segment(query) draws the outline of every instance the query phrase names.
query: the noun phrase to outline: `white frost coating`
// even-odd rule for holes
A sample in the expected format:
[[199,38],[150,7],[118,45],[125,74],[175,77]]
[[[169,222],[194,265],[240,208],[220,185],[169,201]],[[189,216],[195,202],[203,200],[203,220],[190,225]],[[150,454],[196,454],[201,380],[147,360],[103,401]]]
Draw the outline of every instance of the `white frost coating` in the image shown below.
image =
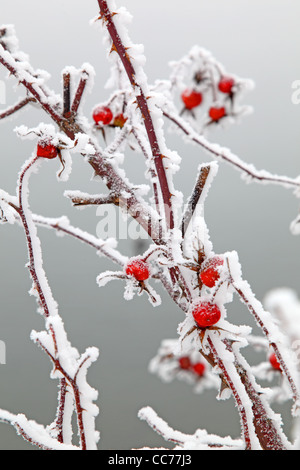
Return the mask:
[[[33,223],[28,201],[29,191],[28,185],[30,176],[34,172],[36,172],[39,167],[41,162],[37,161],[32,165],[32,159],[26,161],[20,173],[21,176],[23,172],[23,179],[20,197],[20,205],[22,206],[29,230],[29,235],[32,241],[33,254],[35,269],[41,285],[49,311],[49,316],[56,316],[58,313],[56,301],[54,299],[44,271],[40,241],[37,235],[37,230],[35,224]],[[23,171],[28,168],[26,172]]]
[[113,237],[105,240],[100,239],[89,233],[71,225],[69,219],[65,216],[58,218],[48,218],[33,214],[33,219],[35,223],[49,229],[55,229],[58,235],[62,235],[66,234],[78,239],[78,240],[95,248],[99,256],[105,256],[112,260],[115,263],[122,266],[126,264],[128,260],[128,257],[124,256],[118,251],[116,250],[117,242]]
[[258,325],[263,331],[271,345],[274,344],[277,348],[280,355],[278,359],[285,374],[290,383],[293,393],[295,403],[293,412],[296,416],[299,412],[300,403],[299,380],[299,374],[295,355],[291,354],[287,338],[280,330],[273,317],[270,312],[266,311],[261,303],[257,300],[248,283],[242,279],[241,273],[241,269],[236,252],[231,252],[226,255],[230,272],[232,279],[232,285],[239,295],[241,300],[253,315]]
[[219,164],[216,162],[210,162],[208,163],[203,163],[199,165],[198,170],[198,174],[200,174],[202,168],[207,167],[211,168],[210,169],[209,174],[206,181],[205,186],[201,194],[198,204],[202,209],[202,214],[203,216],[204,204],[210,189],[214,180],[217,175],[219,168]]
[[[79,394],[80,404],[83,410],[83,421],[86,445],[89,450],[96,449],[96,445],[99,437],[95,429],[95,417],[98,413],[98,408],[92,401],[97,398],[97,392],[87,385],[86,378],[87,368],[97,359],[98,351],[96,348],[90,348],[80,357],[79,353],[76,348],[72,347],[67,338],[63,322],[58,313],[58,306],[54,299],[44,271],[40,241],[37,235],[37,230],[33,221],[28,201],[29,190],[28,185],[31,174],[37,170],[41,162],[34,157],[25,163],[20,173],[18,187],[19,205],[23,213],[23,220],[27,241],[30,245],[29,249],[30,269],[34,271],[36,277],[34,283],[38,282],[39,286],[35,284],[30,292],[40,299],[40,294],[42,291],[43,299],[43,303],[39,308],[43,307],[45,319],[46,332],[39,333],[33,332],[31,336],[48,354],[59,361],[60,367],[55,366],[51,374],[52,378],[61,378],[66,376],[73,380],[78,388]],[[48,344],[51,336],[53,344]]]
[[9,194],[2,190],[0,190],[0,224],[6,223],[13,224],[15,223],[15,211],[11,205],[10,204],[17,206],[18,202],[17,198],[15,197],[10,196]]
[[212,434],[208,434],[206,430],[198,429],[192,436],[173,429],[161,418],[157,414],[150,406],[143,408],[139,411],[138,416],[142,421],[146,421],[150,427],[167,441],[174,442],[177,444],[173,450],[212,450],[210,449],[219,450],[244,450],[244,442],[240,439],[235,440],[230,437],[222,437]]
[[279,288],[271,291],[267,293],[264,300],[264,304],[267,310],[271,311],[275,315],[283,328],[286,332],[290,338],[296,337],[300,339],[300,302],[297,294],[294,290],[287,288]]
[[38,444],[42,448],[48,450],[55,450],[66,451],[81,450],[77,447],[72,445],[63,444],[59,443],[56,439],[52,438],[49,432],[41,425],[32,420],[28,420],[25,415],[21,414],[16,415],[4,410],[0,410],[0,421],[8,423],[12,425],[16,429],[17,433],[24,436],[32,442]]
[[[49,78],[49,74],[44,73],[40,74],[32,68],[29,62],[29,57],[25,54],[18,51],[18,44],[16,39],[12,35],[9,39],[10,43],[8,46],[12,45],[12,51],[6,50],[0,43],[0,55],[3,59],[7,67],[9,67],[15,71],[15,77],[19,83],[25,82],[29,83],[40,98],[41,103],[45,105],[56,106],[61,105],[61,97],[52,92],[50,93],[45,84],[45,80]],[[5,42],[5,38],[1,40]]]
[[171,120],[176,122],[181,132],[187,141],[197,143],[209,154],[214,158],[219,159],[231,165],[240,172],[243,180],[248,183],[254,182],[264,184],[278,184],[286,188],[299,188],[300,184],[299,178],[292,178],[285,176],[273,174],[265,170],[257,170],[253,164],[246,163],[229,149],[218,144],[210,142],[207,138],[195,131],[188,121],[179,116],[179,114],[172,109],[168,110],[162,109],[166,111]]
[[290,226],[291,233],[294,235],[300,235],[300,215],[298,215],[295,220],[293,220]]
[[[150,89],[148,85],[147,78],[143,68],[145,62],[145,58],[143,52],[143,47],[134,45],[131,41],[128,34],[126,27],[132,16],[128,14],[126,9],[122,7],[118,9],[114,1],[109,1],[108,6],[111,12],[117,13],[113,18],[120,37],[125,48],[128,48],[133,66],[135,71],[135,81],[137,84],[133,92],[136,97],[140,95],[140,89],[146,97],[150,97],[147,102],[152,119],[159,147],[162,154],[166,157],[163,160],[170,191],[172,195],[172,202],[179,207],[182,203],[182,193],[176,190],[172,182],[173,174],[179,169],[179,165],[181,160],[177,152],[169,150],[166,145],[163,129],[164,124],[162,112],[156,105],[156,97],[151,95]],[[161,213],[164,214],[165,212],[162,200],[160,196]],[[108,39],[108,45],[110,51],[111,43]],[[108,34],[104,28],[104,32],[107,38]],[[115,54],[110,54],[113,58]]]
[[233,354],[229,351],[227,349],[225,345],[221,339],[219,334],[215,332],[210,332],[209,335],[216,351],[216,352],[221,359],[226,371],[233,382],[235,390],[238,395],[238,401],[236,398],[236,403],[238,407],[240,412],[242,411],[245,413],[246,419],[248,436],[250,441],[252,450],[261,450],[261,446],[255,431],[254,422],[254,417],[252,407],[252,403],[247,394],[244,386],[238,373],[236,369],[235,362],[235,358]]

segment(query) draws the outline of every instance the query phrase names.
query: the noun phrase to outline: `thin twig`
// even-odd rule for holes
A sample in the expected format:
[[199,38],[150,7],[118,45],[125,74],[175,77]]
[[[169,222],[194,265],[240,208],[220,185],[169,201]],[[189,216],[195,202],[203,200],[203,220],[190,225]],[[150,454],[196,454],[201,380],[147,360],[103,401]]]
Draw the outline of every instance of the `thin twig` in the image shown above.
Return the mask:
[[66,118],[70,117],[71,105],[71,77],[70,73],[64,73],[63,76],[63,116]]
[[189,123],[188,123],[179,116],[177,114],[162,110],[164,116],[167,118],[181,130],[190,140],[199,145],[215,158],[223,160],[240,171],[251,180],[254,180],[261,183],[267,183],[285,186],[289,188],[300,188],[300,182],[299,178],[295,178],[295,179],[283,176],[274,175],[264,170],[258,170],[252,165],[246,163],[227,149],[223,148],[216,144],[211,143],[204,137],[193,130]]
[[201,168],[200,173],[197,179],[196,184],[187,205],[187,207],[182,218],[182,222],[181,226],[182,234],[183,238],[184,238],[192,218],[201,196],[211,169],[209,165]]
[[11,107],[4,111],[0,113],[0,120],[1,120],[10,116],[18,111],[27,105],[27,104],[35,102],[35,99],[31,97],[26,97]]

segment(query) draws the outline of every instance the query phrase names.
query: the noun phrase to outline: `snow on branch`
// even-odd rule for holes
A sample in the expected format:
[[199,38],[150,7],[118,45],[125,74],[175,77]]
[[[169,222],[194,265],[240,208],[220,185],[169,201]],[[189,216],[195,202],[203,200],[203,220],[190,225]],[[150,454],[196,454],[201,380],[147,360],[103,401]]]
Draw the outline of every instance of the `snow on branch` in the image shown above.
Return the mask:
[[192,435],[182,433],[173,429],[161,418],[157,414],[151,407],[145,407],[139,411],[138,416],[142,421],[146,421],[149,426],[156,432],[163,437],[166,441],[171,442],[176,444],[173,450],[230,450],[245,450],[244,445],[242,440],[235,440],[229,437],[220,437],[215,435],[209,434],[205,430],[199,429]]
[[75,446],[66,444],[60,443],[57,439],[53,438],[49,432],[43,425],[39,424],[32,420],[28,420],[24,414],[18,414],[16,415],[4,410],[0,410],[0,421],[12,425],[16,430],[17,434],[23,437],[26,441],[35,446],[43,450],[69,451],[80,450],[80,448]]
[[[68,405],[75,406],[81,449],[95,449],[99,437],[95,429],[95,418],[98,413],[98,407],[92,403],[97,397],[97,393],[86,383],[86,376],[87,368],[98,358],[98,349],[90,348],[81,357],[76,349],[72,347],[67,338],[63,323],[58,311],[58,307],[54,299],[44,271],[40,241],[37,235],[37,231],[31,215],[28,199],[29,191],[29,179],[31,174],[37,170],[41,163],[36,155],[24,163],[19,176],[17,191],[17,195],[19,203],[19,215],[23,225],[27,243],[29,260],[28,267],[33,283],[31,294],[36,297],[39,311],[44,317],[46,330],[40,333],[32,332],[31,337],[47,354],[53,365],[52,378],[59,379],[61,388],[68,384],[69,390],[73,394],[74,402]],[[61,392],[60,399],[64,398],[64,407],[66,404],[66,395]]]

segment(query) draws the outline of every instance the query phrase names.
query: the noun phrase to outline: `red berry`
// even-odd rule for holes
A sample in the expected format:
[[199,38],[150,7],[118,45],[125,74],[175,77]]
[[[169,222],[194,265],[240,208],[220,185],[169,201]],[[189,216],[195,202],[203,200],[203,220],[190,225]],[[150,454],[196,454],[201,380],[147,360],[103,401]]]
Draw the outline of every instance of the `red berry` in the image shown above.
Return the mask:
[[215,325],[221,319],[221,314],[220,310],[217,305],[209,302],[199,302],[194,308],[192,312],[195,321],[200,328],[206,328]]
[[218,267],[223,265],[223,260],[219,257],[214,257],[209,261],[205,265],[200,275],[200,279],[204,285],[210,288],[213,288],[218,280],[219,280],[220,276],[218,269]]
[[147,280],[150,276],[150,271],[149,267],[147,263],[140,259],[135,259],[128,263],[126,267],[126,273],[128,276],[132,276],[138,281],[143,281]]
[[232,89],[235,84],[235,82],[233,78],[227,77],[222,77],[218,85],[219,91],[223,93],[229,94],[232,93]]
[[187,89],[182,93],[181,97],[183,102],[184,102],[186,109],[190,110],[199,106],[202,102],[203,97],[201,93],[191,89]]
[[113,123],[114,126],[117,127],[123,128],[125,123],[126,123],[127,119],[127,118],[124,117],[123,113],[121,113],[116,116],[115,117]]
[[192,366],[192,364],[190,358],[187,356],[183,357],[181,357],[178,361],[179,365],[182,370],[189,370]]
[[200,377],[202,377],[204,374],[206,368],[204,364],[199,362],[200,363],[197,363],[193,365],[193,369],[194,373],[198,375]]
[[58,156],[58,152],[57,147],[51,144],[48,144],[44,142],[40,142],[37,146],[37,157],[45,158],[49,159],[53,159],[57,157]]
[[218,121],[226,115],[226,109],[223,107],[211,107],[209,111],[209,115],[212,120],[214,121]]
[[93,114],[93,118],[96,124],[101,123],[104,125],[109,125],[113,118],[112,110],[111,112],[110,108],[102,106],[98,106],[94,109]]
[[280,364],[277,359],[276,355],[274,353],[270,356],[269,361],[270,363],[275,370],[277,370],[281,371],[281,367]]

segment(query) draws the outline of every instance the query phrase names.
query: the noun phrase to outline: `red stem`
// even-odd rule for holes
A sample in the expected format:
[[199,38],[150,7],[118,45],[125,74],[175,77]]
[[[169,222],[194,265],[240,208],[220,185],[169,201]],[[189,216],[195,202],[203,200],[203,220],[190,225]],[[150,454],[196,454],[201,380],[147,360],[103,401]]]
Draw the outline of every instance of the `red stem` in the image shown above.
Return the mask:
[[114,23],[112,15],[107,4],[106,0],[98,0],[99,5],[102,18],[105,20],[107,29],[113,42],[113,49],[115,49],[118,54],[126,72],[129,80],[134,90],[138,92],[137,99],[137,103],[141,112],[151,148],[154,161],[165,207],[165,213],[168,228],[173,229],[174,227],[174,218],[171,199],[172,199],[172,195],[170,191],[168,182],[163,161],[164,156],[162,154],[159,144],[151,114],[147,103],[147,99],[141,86],[136,80],[136,73],[125,46],[124,46]]
[[225,380],[227,384],[230,388],[232,392],[234,397],[240,414],[246,447],[247,450],[251,450],[251,441],[246,412],[243,403],[235,386],[233,381],[232,381],[230,376],[224,363],[218,354],[213,343],[212,339],[208,335],[207,339],[209,346],[214,358],[215,362],[221,370]]
[[26,97],[10,108],[0,114],[0,120],[10,116],[18,111],[24,107],[29,103],[31,102],[35,102],[35,99],[31,97]]

